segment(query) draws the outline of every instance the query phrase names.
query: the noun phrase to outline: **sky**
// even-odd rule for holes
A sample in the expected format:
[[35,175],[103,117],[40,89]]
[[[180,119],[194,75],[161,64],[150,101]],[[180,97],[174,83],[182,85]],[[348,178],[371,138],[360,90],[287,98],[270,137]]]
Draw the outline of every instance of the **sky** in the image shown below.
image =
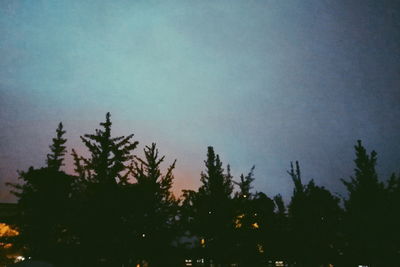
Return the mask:
[[[82,155],[86,152],[78,136],[93,132],[110,111],[115,136],[133,134],[140,143],[137,153],[141,155],[144,146],[156,142],[161,154],[166,155],[165,167],[177,158],[174,191],[178,196],[181,189],[198,189],[208,146],[213,146],[225,164],[229,163],[236,179],[255,165],[254,190],[264,192],[271,197],[279,193],[288,201],[294,188],[287,172],[291,161],[300,160],[304,183],[313,178],[316,183],[340,195],[347,194],[339,178],[348,178],[354,171],[354,146],[359,138],[369,151],[378,151],[378,169],[381,179],[385,180],[391,172],[400,172],[400,2],[363,0],[344,1],[210,0],[162,1],[140,0],[94,1],[2,0],[0,6],[0,202],[16,201],[4,183],[17,181],[17,170],[43,166],[58,123],[62,121],[67,131],[68,151],[74,148]],[[67,155],[65,171],[72,172],[71,157]]]

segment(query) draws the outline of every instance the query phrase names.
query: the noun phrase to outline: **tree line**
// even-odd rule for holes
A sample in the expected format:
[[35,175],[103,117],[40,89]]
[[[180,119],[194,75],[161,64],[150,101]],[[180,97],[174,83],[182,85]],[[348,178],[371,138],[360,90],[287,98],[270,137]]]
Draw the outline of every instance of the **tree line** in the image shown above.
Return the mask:
[[19,212],[14,227],[20,232],[13,244],[32,258],[48,261],[63,266],[183,266],[186,258],[194,266],[229,266],[233,263],[245,267],[265,266],[282,261],[293,266],[309,267],[324,266],[393,266],[400,261],[400,217],[399,213],[400,195],[400,175],[394,174],[385,182],[381,182],[376,171],[377,154],[373,151],[369,154],[359,140],[355,146],[354,174],[348,179],[341,179],[349,194],[345,197],[338,197],[312,180],[304,185],[299,163],[291,163],[288,173],[295,187],[290,202],[286,206],[280,194],[269,198],[264,192],[253,191],[254,165],[249,172],[235,179],[231,174],[229,165],[225,166],[212,147],[208,147],[204,171],[200,174],[201,186],[196,190],[184,190],[181,198],[176,198],[171,191],[176,160],[163,172],[161,166],[166,157],[160,155],[155,143],[145,147],[143,158],[134,154],[139,142],[133,140],[133,135],[113,137],[111,133],[111,120],[108,112],[105,120],[94,133],[81,136],[82,142],[90,153],[85,157],[72,150],[75,174],[68,174],[61,170],[67,152],[64,125],[59,124],[44,167],[28,169],[19,173],[22,183],[10,184],[13,194],[17,195]]

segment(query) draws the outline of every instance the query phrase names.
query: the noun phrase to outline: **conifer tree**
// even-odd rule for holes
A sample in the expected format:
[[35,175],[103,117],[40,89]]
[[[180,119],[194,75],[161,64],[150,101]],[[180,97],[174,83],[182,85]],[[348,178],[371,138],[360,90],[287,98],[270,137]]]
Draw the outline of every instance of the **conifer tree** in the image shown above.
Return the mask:
[[315,267],[322,265],[334,264],[338,262],[340,243],[338,238],[339,234],[339,224],[341,217],[341,210],[339,206],[339,198],[335,197],[326,188],[315,185],[312,179],[306,186],[302,183],[299,163],[296,161],[296,169],[291,163],[291,170],[288,172],[292,179],[295,187],[294,192],[289,207],[289,224],[290,230],[289,234],[290,240],[289,258],[293,261],[297,262],[303,266]]
[[344,200],[346,212],[345,223],[346,238],[349,244],[346,250],[346,256],[355,263],[376,264],[385,256],[384,247],[385,241],[381,239],[385,236],[382,221],[385,216],[384,211],[384,185],[380,182],[376,171],[377,153],[373,150],[369,155],[359,139],[355,148],[356,154],[354,176],[350,177],[350,181],[342,180],[349,193],[348,198]]
[[301,173],[299,163],[297,160],[295,163],[296,166],[295,169],[292,162],[290,163],[291,167],[290,171],[288,171],[288,173],[291,177],[294,184],[294,191],[293,196],[300,195],[303,193],[304,193],[304,185],[302,184],[301,177]]
[[47,157],[47,166],[52,169],[57,170],[59,170],[61,166],[63,166],[64,155],[66,154],[66,148],[65,144],[67,140],[63,138],[63,136],[66,132],[63,128],[63,124],[60,122],[57,129],[56,130],[56,136],[57,137],[53,138],[53,143],[50,147],[52,153],[48,154]]
[[254,172],[255,166],[253,166],[248,174],[245,177],[242,173],[240,176],[240,181],[238,182],[233,181],[233,183],[237,185],[239,188],[239,190],[236,195],[237,195],[237,197],[247,198],[248,196],[250,199],[251,195],[250,191],[253,187],[252,188],[252,183],[254,180]]
[[210,197],[210,200],[215,201],[222,201],[230,198],[233,190],[233,186],[232,177],[230,173],[230,168],[228,164],[226,175],[224,174],[224,170],[220,159],[218,154],[216,155],[214,151],[213,147],[209,146],[207,154],[207,160],[205,161],[206,171],[201,173],[201,177],[200,179],[202,183],[201,187],[199,188],[199,192]]
[[385,220],[383,222],[385,231],[384,235],[386,241],[385,246],[387,254],[386,258],[387,265],[393,265],[398,262],[400,262],[400,253],[398,253],[400,250],[400,212],[399,208],[400,204],[400,176],[393,173],[390,178],[387,184],[385,198],[385,204],[382,208],[384,209],[385,216]]
[[253,166],[248,174],[245,176],[241,173],[239,182],[233,182],[239,187],[239,191],[235,195],[234,201],[235,205],[235,216],[234,220],[235,234],[235,253],[236,259],[240,264],[240,266],[256,266],[264,261],[266,257],[270,255],[271,251],[268,246],[274,241],[271,238],[271,227],[273,219],[273,215],[274,205],[273,201],[262,192],[251,192],[252,187],[252,183],[254,180],[254,170],[255,166]]
[[112,137],[110,113],[107,113],[105,122],[100,123],[101,129],[96,129],[95,134],[86,134],[80,138],[88,150],[90,155],[86,158],[78,155],[74,149],[72,153],[78,177],[74,185],[76,206],[76,213],[74,227],[76,234],[79,238],[80,248],[77,252],[83,252],[80,256],[83,265],[97,266],[103,264],[110,266],[120,266],[126,258],[126,250],[122,249],[126,243],[125,223],[129,214],[129,203],[124,201],[124,186],[128,185],[129,165],[133,157],[132,153],[139,142],[131,141],[133,134],[126,136]]
[[218,155],[215,154],[213,147],[208,147],[207,158],[205,162],[206,170],[201,173],[201,180],[202,184],[197,192],[187,191],[185,193],[186,198],[184,204],[188,205],[183,207],[191,217],[186,219],[192,232],[200,239],[198,246],[202,249],[201,256],[218,263],[227,262],[232,256],[234,247],[230,246],[234,241],[233,236],[233,222],[234,214],[232,198],[233,184],[229,166],[228,165],[226,173],[222,167],[222,163]]
[[90,157],[86,158],[79,156],[74,151],[73,153],[76,169],[79,175],[84,177],[88,180],[97,183],[111,184],[122,183],[127,183],[128,173],[126,171],[128,168],[128,164],[133,158],[132,151],[137,147],[138,143],[137,141],[131,142],[133,134],[127,136],[111,137],[111,126],[110,113],[107,113],[105,122],[100,123],[103,129],[96,129],[95,134],[86,134],[80,138],[90,152]]
[[64,260],[65,252],[69,247],[70,229],[69,221],[70,199],[71,194],[73,177],[59,170],[64,161],[66,139],[62,137],[65,132],[61,122],[56,130],[57,135],[50,147],[52,153],[47,155],[47,168],[35,168],[31,167],[26,171],[19,172],[20,178],[23,182],[22,184],[14,184],[10,185],[15,189],[11,192],[18,197],[18,208],[20,212],[17,223],[20,233],[19,237],[21,244],[27,251],[30,255],[39,259],[49,260],[54,262]]
[[144,150],[144,159],[136,156],[131,167],[131,171],[133,178],[138,182],[135,184],[137,195],[137,201],[139,204],[134,212],[136,217],[132,224],[134,228],[132,232],[137,233],[132,238],[137,240],[136,245],[133,249],[139,252],[137,256],[139,260],[146,260],[152,266],[166,266],[173,263],[171,262],[174,251],[171,245],[177,234],[177,224],[176,220],[177,214],[178,202],[171,191],[173,180],[173,169],[175,168],[176,160],[168,167],[165,174],[162,175],[161,166],[166,156],[160,157],[155,142],[150,146],[146,146]]

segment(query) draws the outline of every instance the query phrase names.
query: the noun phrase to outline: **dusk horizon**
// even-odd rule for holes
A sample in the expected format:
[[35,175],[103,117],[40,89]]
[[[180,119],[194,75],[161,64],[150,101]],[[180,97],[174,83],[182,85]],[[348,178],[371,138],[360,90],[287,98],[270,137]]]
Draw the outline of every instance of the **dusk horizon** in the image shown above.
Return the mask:
[[[73,149],[86,153],[78,136],[94,132],[107,112],[111,112],[114,136],[133,134],[140,144],[136,151],[140,156],[145,146],[155,142],[166,159],[166,165],[176,159],[174,194],[179,197],[181,189],[198,189],[208,146],[213,146],[226,167],[229,163],[235,179],[255,165],[254,190],[264,192],[270,197],[281,193],[287,204],[293,191],[293,182],[287,173],[291,162],[300,161],[304,182],[311,180],[339,195],[345,194],[345,186],[339,181],[353,175],[354,146],[359,138],[369,151],[378,151],[378,171],[381,181],[386,181],[392,172],[399,173],[400,149],[400,124],[396,123],[400,115],[399,6],[395,1],[356,1],[348,2],[312,1],[303,3],[263,1],[206,1],[198,2],[122,1],[111,3],[91,1],[40,2],[4,1],[0,4],[1,61],[0,72],[0,124],[1,128],[0,155],[0,202],[16,202],[5,183],[18,181],[17,170],[26,171],[30,166],[39,167],[44,165],[57,124],[62,121],[66,130],[68,154]],[[72,174],[72,157],[67,154],[65,171]]]
[[373,267],[394,267],[400,260],[400,0],[168,0],[0,0],[0,267]]

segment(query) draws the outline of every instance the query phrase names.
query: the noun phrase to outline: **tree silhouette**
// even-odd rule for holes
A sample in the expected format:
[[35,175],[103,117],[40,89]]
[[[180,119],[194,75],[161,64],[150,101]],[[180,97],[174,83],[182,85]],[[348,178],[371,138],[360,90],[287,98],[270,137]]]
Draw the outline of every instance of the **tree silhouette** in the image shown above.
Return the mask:
[[125,136],[111,138],[111,126],[110,113],[106,113],[106,122],[99,123],[104,129],[96,129],[95,134],[86,134],[80,138],[90,153],[90,158],[79,157],[74,151],[73,154],[76,170],[80,176],[86,177],[87,180],[96,183],[112,184],[119,183],[126,183],[128,175],[126,171],[130,161],[133,159],[132,151],[137,147],[138,143],[137,141],[131,142],[133,134]]
[[345,223],[346,238],[348,242],[346,249],[346,256],[350,259],[347,259],[355,264],[365,263],[366,264],[378,264],[383,259],[384,253],[385,236],[383,230],[382,219],[384,215],[384,186],[379,180],[375,169],[377,158],[377,154],[374,150],[369,155],[359,139],[355,147],[356,157],[354,161],[356,166],[354,176],[350,177],[350,181],[342,180],[349,193],[348,199],[344,201],[346,210]]
[[234,220],[236,244],[235,253],[237,259],[241,266],[257,266],[263,262],[270,252],[269,247],[272,246],[271,231],[270,227],[273,219],[274,202],[262,192],[251,192],[252,187],[252,183],[254,180],[254,165],[246,176],[241,174],[239,182],[233,182],[239,187],[239,191],[236,192],[234,201],[235,207],[235,216]]
[[254,180],[254,172],[255,166],[253,166],[248,174],[245,177],[242,173],[240,176],[240,181],[238,182],[233,181],[233,183],[237,185],[239,188],[239,192],[235,195],[239,198],[247,198],[247,196],[251,196],[250,190],[254,187],[252,187],[252,183]]
[[96,129],[95,134],[87,134],[80,138],[89,151],[90,157],[86,158],[78,155],[74,150],[73,153],[75,168],[78,174],[78,182],[74,186],[77,190],[75,198],[76,206],[76,214],[74,224],[75,233],[79,239],[79,246],[78,253],[80,258],[81,264],[85,265],[98,266],[104,265],[109,266],[118,266],[123,263],[126,257],[124,247],[125,234],[123,226],[125,221],[128,203],[124,203],[124,185],[127,185],[129,172],[128,167],[133,157],[132,153],[139,142],[131,142],[133,134],[127,136],[111,137],[111,126],[110,113],[106,113],[106,122],[99,123],[102,129]]
[[70,215],[70,201],[73,177],[59,170],[63,163],[63,157],[65,153],[65,145],[66,139],[61,138],[65,132],[62,127],[62,123],[60,123],[57,129],[57,136],[53,139],[53,143],[50,147],[52,153],[47,156],[47,168],[34,169],[32,166],[26,171],[19,172],[20,178],[23,182],[22,184],[12,184],[13,192],[18,198],[18,204],[19,214],[17,224],[20,234],[19,239],[20,245],[26,249],[26,253],[35,258],[57,261],[61,260],[70,243],[70,229],[68,224]]
[[268,257],[272,260],[277,260],[279,261],[288,259],[289,250],[288,246],[290,238],[289,232],[287,212],[282,196],[279,194],[273,197],[275,208],[273,219],[271,223],[267,226],[270,230],[270,235],[268,241],[267,239]]
[[274,196],[274,201],[277,208],[277,212],[276,212],[278,216],[285,217],[286,215],[286,208],[282,197],[279,193],[278,195]]
[[135,185],[137,194],[136,200],[139,204],[134,212],[136,218],[131,223],[133,235],[132,239],[137,241],[136,246],[132,247],[137,251],[136,260],[146,260],[150,266],[164,266],[173,265],[173,259],[174,251],[172,247],[172,243],[177,235],[177,224],[176,219],[177,215],[178,203],[171,191],[173,180],[173,170],[175,167],[176,160],[169,166],[164,176],[161,170],[161,165],[166,156],[159,157],[158,150],[155,143],[150,146],[146,146],[144,150],[144,159],[136,157],[131,170],[133,177],[137,182]]
[[57,137],[53,138],[53,143],[50,147],[52,153],[48,154],[47,157],[47,167],[58,171],[63,164],[64,156],[66,153],[66,148],[65,144],[67,140],[63,138],[63,136],[66,132],[63,128],[63,124],[60,122],[57,129],[56,130],[56,136]]
[[[94,134],[86,134],[80,138],[90,154],[86,157],[80,156],[76,151],[72,150],[76,176],[71,176],[60,170],[63,165],[66,152],[63,124],[59,123],[46,160],[46,168],[32,168],[19,173],[22,184],[11,184],[13,194],[17,196],[19,212],[14,224],[21,235],[0,239],[4,242],[14,241],[16,250],[21,248],[25,255],[59,264],[69,264],[74,266],[111,267],[146,265],[152,267],[178,266],[183,256],[180,245],[187,240],[195,240],[195,247],[182,245],[185,256],[206,259],[205,265],[226,266],[237,262],[242,267],[265,266],[265,261],[285,260],[297,267],[336,266],[362,264],[374,266],[395,266],[400,260],[400,210],[400,175],[393,174],[386,184],[380,182],[376,170],[377,155],[375,151],[368,153],[359,140],[355,147],[356,154],[354,176],[342,181],[348,191],[348,197],[344,199],[344,210],[339,206],[340,200],[324,187],[316,185],[313,180],[303,184],[299,162],[291,163],[288,173],[294,185],[293,195],[287,210],[281,195],[277,195],[272,199],[262,192],[253,191],[254,165],[246,176],[242,174],[237,182],[233,181],[229,164],[225,171],[222,162],[212,147],[208,147],[205,168],[200,177],[201,185],[197,190],[183,190],[182,201],[177,200],[171,192],[174,178],[173,173],[176,160],[163,171],[162,165],[166,156],[160,156],[155,142],[145,147],[143,158],[133,154],[139,142],[132,140],[134,134],[112,138],[110,112]],[[238,189],[233,195],[234,183]],[[6,256],[0,252],[0,257]]]
[[335,263],[338,261],[339,249],[339,226],[341,215],[341,210],[339,206],[340,199],[332,195],[328,190],[323,187],[316,186],[312,179],[306,186],[302,184],[299,164],[297,161],[295,170],[292,163],[289,173],[295,185],[294,192],[289,207],[289,222],[291,243],[290,254],[292,260],[298,262],[299,266],[317,266]]
[[385,204],[382,208],[384,209],[385,216],[385,220],[383,220],[383,229],[385,229],[384,237],[385,241],[385,250],[386,254],[385,257],[387,265],[393,265],[398,262],[400,262],[400,227],[399,229],[400,221],[400,213],[399,209],[400,203],[400,176],[393,173],[390,178],[387,185],[386,189]]
[[207,160],[205,161],[206,171],[201,173],[201,180],[202,184],[197,192],[189,191],[185,191],[184,210],[187,217],[185,221],[189,222],[189,228],[193,234],[197,236],[200,240],[198,246],[202,249],[201,254],[213,262],[220,263],[228,262],[232,256],[233,228],[233,212],[232,197],[233,185],[229,165],[225,174],[219,155],[215,154],[213,147],[208,147]]

